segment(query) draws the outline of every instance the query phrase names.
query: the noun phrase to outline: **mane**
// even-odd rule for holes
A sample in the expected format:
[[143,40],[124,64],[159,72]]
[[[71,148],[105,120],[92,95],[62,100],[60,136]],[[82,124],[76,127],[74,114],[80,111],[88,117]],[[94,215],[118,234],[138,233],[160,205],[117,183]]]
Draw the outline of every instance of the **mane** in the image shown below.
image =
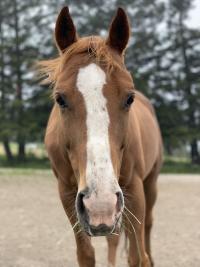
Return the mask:
[[88,55],[88,59],[90,58],[94,60],[99,64],[105,66],[108,72],[112,72],[116,68],[122,68],[121,64],[116,61],[113,56],[111,52],[106,44],[105,40],[99,37],[95,36],[90,36],[92,37],[87,37],[79,39],[79,40],[71,45],[61,54],[56,58],[48,60],[40,61],[38,62],[39,70],[42,80],[42,84],[55,84],[55,83],[65,64],[69,61],[72,56],[79,54],[84,54]]

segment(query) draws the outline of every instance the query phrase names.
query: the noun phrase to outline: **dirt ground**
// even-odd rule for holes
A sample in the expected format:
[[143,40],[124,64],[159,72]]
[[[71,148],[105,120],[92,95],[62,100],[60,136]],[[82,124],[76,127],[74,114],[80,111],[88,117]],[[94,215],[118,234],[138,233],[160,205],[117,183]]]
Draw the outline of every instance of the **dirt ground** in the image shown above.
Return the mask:
[[[16,171],[12,170],[0,169],[0,267],[77,267],[76,258],[76,248],[72,231],[66,218],[59,199],[57,191],[56,181],[50,171]],[[154,214],[155,220],[152,239],[153,253],[156,267],[200,267],[200,175],[161,175],[159,179],[159,195]],[[104,238],[96,238],[93,241],[96,249],[97,267],[106,267],[106,243]],[[123,243],[118,252],[118,267],[123,267],[127,266],[125,254],[122,249]]]

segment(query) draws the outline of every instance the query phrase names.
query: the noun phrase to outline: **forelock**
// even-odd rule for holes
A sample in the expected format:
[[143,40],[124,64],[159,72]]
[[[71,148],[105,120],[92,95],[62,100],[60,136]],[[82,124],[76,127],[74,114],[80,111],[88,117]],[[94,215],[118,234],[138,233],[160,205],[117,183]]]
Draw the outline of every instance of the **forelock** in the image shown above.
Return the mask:
[[74,43],[68,48],[58,57],[54,59],[44,61],[40,61],[38,64],[39,68],[39,72],[42,77],[42,84],[54,84],[57,80],[59,75],[62,71],[64,67],[74,55],[83,55],[83,54],[87,55],[89,59],[99,65],[103,66],[108,73],[112,72],[116,68],[122,68],[122,65],[116,60],[106,44],[105,40],[103,38],[96,36],[91,36],[89,37],[85,37],[80,39]]

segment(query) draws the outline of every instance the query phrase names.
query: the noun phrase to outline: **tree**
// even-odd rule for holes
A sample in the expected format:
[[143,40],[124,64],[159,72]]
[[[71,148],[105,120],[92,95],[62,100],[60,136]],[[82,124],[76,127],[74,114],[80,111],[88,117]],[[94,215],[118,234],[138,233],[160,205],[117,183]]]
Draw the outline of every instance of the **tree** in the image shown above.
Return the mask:
[[187,26],[186,21],[189,12],[192,7],[194,1],[186,0],[170,0],[168,6],[168,16],[166,38],[162,41],[167,40],[168,46],[164,54],[169,56],[166,64],[171,74],[165,77],[169,85],[171,82],[173,90],[172,94],[177,98],[177,108],[181,113],[180,121],[182,121],[182,125],[185,129],[182,135],[182,139],[189,141],[191,148],[191,159],[193,163],[200,163],[200,155],[198,150],[198,146],[200,122],[200,80],[200,48],[199,44],[200,40],[200,31],[197,29],[191,29]]
[[[33,81],[34,72],[32,68],[34,64],[35,59],[41,57],[42,51],[47,54],[47,50],[51,55],[53,49],[51,45],[46,45],[49,40],[50,35],[49,17],[49,12],[52,12],[52,9],[46,9],[47,5],[44,1],[38,0],[21,1],[17,0],[7,0],[5,1],[1,1],[0,17],[1,17],[0,57],[1,63],[1,120],[1,133],[0,137],[3,143],[8,159],[13,158],[9,144],[11,140],[17,141],[18,145],[18,158],[22,161],[25,157],[25,146],[27,141],[33,140],[32,136],[34,135],[30,122],[31,113],[33,109],[31,108],[32,104],[31,99],[35,100],[34,97],[34,92],[43,89]],[[48,31],[48,38],[41,37],[47,35]],[[46,121],[48,114],[46,111]],[[41,131],[45,131],[43,127]],[[37,121],[38,117],[34,119]]]
[[7,48],[7,39],[4,33],[6,26],[4,22],[4,16],[3,12],[5,3],[1,2],[0,3],[0,68],[0,94],[1,98],[0,107],[0,122],[1,120],[0,129],[0,140],[2,140],[7,159],[11,161],[13,157],[10,147],[9,142],[11,135],[11,116],[9,108],[7,104],[8,100],[8,93],[6,89],[12,87],[12,86],[8,77],[9,67],[8,69],[7,62],[6,54]]

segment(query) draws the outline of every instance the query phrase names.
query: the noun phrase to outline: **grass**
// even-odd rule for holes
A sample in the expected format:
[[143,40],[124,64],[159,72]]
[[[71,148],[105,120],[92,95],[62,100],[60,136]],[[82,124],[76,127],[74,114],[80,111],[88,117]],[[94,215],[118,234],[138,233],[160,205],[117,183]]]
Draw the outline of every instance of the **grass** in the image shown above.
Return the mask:
[[[25,161],[19,161],[16,159],[12,162],[10,162],[6,161],[5,157],[1,156],[0,157],[0,168],[4,168],[23,169],[31,169],[46,170],[50,169],[50,165],[49,161],[47,157],[39,158],[37,158],[33,156],[28,155]],[[161,172],[162,173],[174,173],[187,174],[191,173],[196,174],[200,174],[200,165],[196,165],[192,164],[188,161],[178,160],[174,160],[173,158],[169,159],[170,158],[166,159],[165,159]]]
[[14,159],[11,161],[7,161],[4,152],[4,150],[1,143],[0,146],[0,167],[9,168],[21,169],[25,168],[30,169],[48,169],[50,168],[50,164],[43,144],[38,143],[36,144],[27,144],[26,149],[26,155],[27,155],[25,160],[21,160],[19,161],[16,156],[17,152],[17,147],[16,143],[12,143],[10,144]]
[[21,161],[20,161],[16,158],[12,161],[11,162],[6,160],[7,159],[3,156],[0,156],[0,169],[1,167],[8,168],[16,168],[23,169],[21,168],[34,169],[48,169],[50,168],[50,164],[48,158],[46,157],[38,158],[34,156],[30,155],[28,155],[25,160]]
[[[27,155],[26,160],[22,161],[18,161],[16,157],[11,163],[7,161],[3,152],[3,149],[0,144],[0,168],[26,169],[33,170],[46,170],[50,169],[50,164],[43,146],[42,144],[35,144],[27,146],[27,151],[26,149]],[[190,160],[188,158],[184,157],[165,156],[164,163],[162,168],[161,173],[168,173],[187,174],[191,173],[196,174],[200,174],[200,165],[191,164]],[[12,143],[12,150],[15,155],[16,153],[16,144]]]
[[192,164],[189,158],[185,157],[171,156],[167,156],[165,155],[164,159],[164,163],[161,171],[162,173],[166,173],[189,174],[200,174],[200,165],[196,164]]
[[192,164],[189,162],[176,161],[170,160],[166,160],[164,163],[163,167],[161,171],[161,173],[168,173],[187,174],[200,174],[200,165]]

